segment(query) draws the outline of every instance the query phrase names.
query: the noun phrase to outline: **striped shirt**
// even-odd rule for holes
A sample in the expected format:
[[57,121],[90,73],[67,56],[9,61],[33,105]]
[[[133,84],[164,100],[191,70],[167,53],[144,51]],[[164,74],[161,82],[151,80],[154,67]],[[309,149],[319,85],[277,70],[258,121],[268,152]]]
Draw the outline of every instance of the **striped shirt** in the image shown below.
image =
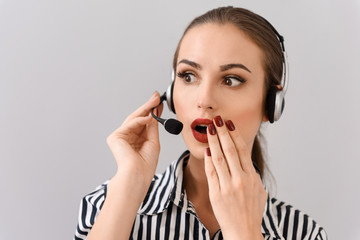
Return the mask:
[[[195,209],[186,196],[183,183],[183,167],[187,164],[189,153],[187,150],[178,160],[173,162],[166,170],[163,174],[156,174],[153,179],[148,191],[137,213],[131,232],[129,239],[192,239],[196,240],[204,239],[208,240],[212,239],[217,240],[223,239],[220,228],[211,238],[209,232],[199,219]],[[280,201],[274,198],[268,197],[265,206],[261,229],[264,239],[296,239],[317,240],[328,239],[325,230],[307,215]],[[87,195],[81,200],[79,213],[78,224],[74,238],[74,240],[85,239],[90,231],[102,207],[106,197],[108,181],[98,187],[92,192]]]

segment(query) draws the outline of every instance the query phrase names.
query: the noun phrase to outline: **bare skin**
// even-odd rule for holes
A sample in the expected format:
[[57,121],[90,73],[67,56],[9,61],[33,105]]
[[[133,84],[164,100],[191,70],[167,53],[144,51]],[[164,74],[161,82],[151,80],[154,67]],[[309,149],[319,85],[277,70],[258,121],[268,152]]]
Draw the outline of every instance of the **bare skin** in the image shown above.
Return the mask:
[[[212,208],[209,196],[209,191],[205,171],[196,171],[199,169],[203,169],[203,163],[200,161],[193,161],[190,167],[186,166],[184,170],[184,187],[188,198],[194,206],[197,214],[200,220],[209,231],[211,238],[215,234],[220,227],[217,221]],[[197,167],[192,164],[202,164],[196,168]]]
[[[88,237],[89,240],[96,239],[129,239],[130,232],[138,209],[145,196],[156,170],[157,163],[159,156],[160,148],[158,132],[158,122],[150,116],[150,110],[158,105],[160,101],[160,97],[158,93],[154,93],[151,99],[129,116],[120,127],[107,137],[107,142],[115,158],[118,168],[117,172],[108,185],[108,193],[102,209]],[[162,108],[161,106],[159,110],[159,114]]]
[[[267,196],[260,179],[252,165],[251,152],[253,142],[262,121],[267,121],[264,111],[264,71],[262,65],[262,52],[244,33],[231,25],[203,24],[192,29],[184,36],[179,52],[177,72],[182,72],[175,78],[174,100],[177,117],[185,125],[182,134],[185,142],[191,154],[184,172],[185,190],[189,199],[194,205],[199,218],[212,236],[220,227],[225,239],[263,239],[261,232],[261,222]],[[159,94],[155,92],[151,99],[129,116],[120,127],[107,138],[107,142],[115,158],[118,168],[117,172],[108,185],[108,193],[102,209],[87,239],[129,239],[133,221],[155,173],[160,151],[158,124],[150,115],[150,110],[159,104]],[[197,118],[205,118],[214,122],[207,127],[208,143],[201,143],[194,138],[190,124]],[[159,107],[159,116],[163,107]],[[221,117],[223,124],[218,124]],[[226,126],[231,123],[233,127]]]
[[[185,35],[180,47],[177,68],[177,75],[174,88],[174,101],[178,119],[184,123],[183,138],[191,153],[185,172],[185,189],[189,199],[195,206],[197,213],[205,226],[209,231],[211,236],[221,227],[225,239],[263,239],[261,232],[261,221],[267,195],[260,179],[252,165],[251,152],[253,142],[262,121],[267,121],[263,108],[264,104],[264,71],[261,64],[262,60],[262,51],[247,36],[233,25],[203,24],[192,29]],[[208,126],[208,143],[203,143],[196,140],[190,127],[192,122],[197,118],[213,120],[216,134],[210,135]],[[223,119],[223,126],[217,127],[213,118],[220,115]],[[231,131],[226,128],[224,122],[230,120],[235,128]],[[209,147],[213,156],[206,156],[205,151]]]

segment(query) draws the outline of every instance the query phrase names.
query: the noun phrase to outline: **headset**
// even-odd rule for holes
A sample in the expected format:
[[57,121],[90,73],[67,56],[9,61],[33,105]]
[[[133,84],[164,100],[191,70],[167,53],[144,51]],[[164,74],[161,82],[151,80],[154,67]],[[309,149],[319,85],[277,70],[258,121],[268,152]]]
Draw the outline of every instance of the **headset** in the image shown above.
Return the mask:
[[[287,55],[284,44],[284,40],[283,36],[279,34],[277,30],[264,18],[260,16],[271,28],[278,39],[280,43],[283,55],[283,67],[282,76],[281,80],[280,85],[275,85],[271,86],[267,93],[265,106],[269,122],[272,123],[279,120],[283,112],[285,104],[285,95],[287,90],[288,84],[288,72],[289,68],[288,64]],[[169,133],[177,135],[182,131],[183,125],[180,121],[171,118],[169,119],[164,119],[156,116],[153,112],[154,107],[151,112],[152,116],[160,123],[162,124]],[[166,92],[160,97],[160,104],[165,100],[167,103],[169,110],[176,114],[174,105],[173,96],[174,85],[175,79],[175,73],[173,68],[171,77],[172,81],[171,85],[167,88]]]

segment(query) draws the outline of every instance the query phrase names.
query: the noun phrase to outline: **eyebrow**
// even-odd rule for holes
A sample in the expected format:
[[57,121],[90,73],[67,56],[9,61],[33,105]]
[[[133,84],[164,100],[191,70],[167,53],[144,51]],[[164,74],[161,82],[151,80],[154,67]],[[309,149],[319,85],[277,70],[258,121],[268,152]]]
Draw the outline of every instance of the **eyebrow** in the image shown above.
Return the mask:
[[202,66],[201,68],[201,65],[195,62],[191,61],[187,59],[183,59],[177,64],[183,63],[191,66],[197,69],[201,70]]
[[[245,65],[236,63],[232,63],[234,64],[229,64],[221,65],[220,67],[220,71],[226,71],[233,68],[240,68],[249,72],[250,74],[251,72]],[[200,70],[202,69],[201,65],[193,61],[187,59],[183,59],[178,62],[179,65],[181,63],[189,65],[195,68]]]
[[227,64],[225,65],[221,65],[220,68],[221,71],[225,71],[233,68],[240,68],[245,70],[249,72],[250,74],[251,72],[245,65],[241,64]]

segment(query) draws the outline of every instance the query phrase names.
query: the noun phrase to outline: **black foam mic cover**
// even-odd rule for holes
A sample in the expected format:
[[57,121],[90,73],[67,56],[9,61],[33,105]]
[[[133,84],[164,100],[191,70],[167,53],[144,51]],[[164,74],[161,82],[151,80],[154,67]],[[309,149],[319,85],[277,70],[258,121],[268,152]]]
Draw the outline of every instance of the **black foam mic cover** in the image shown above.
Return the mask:
[[166,130],[167,131],[172,134],[178,135],[181,132],[183,128],[183,124],[179,121],[175,119],[170,118],[170,119],[165,120],[164,124],[163,124]]
[[[182,130],[183,128],[183,124],[179,121],[175,119],[169,118],[171,119],[165,119],[158,117],[154,114],[154,109],[155,109],[154,107],[151,111],[151,114],[153,118],[154,118],[160,123],[164,126],[166,131],[172,134],[178,135]],[[160,98],[160,103],[158,106],[165,100],[166,100],[166,91]]]

